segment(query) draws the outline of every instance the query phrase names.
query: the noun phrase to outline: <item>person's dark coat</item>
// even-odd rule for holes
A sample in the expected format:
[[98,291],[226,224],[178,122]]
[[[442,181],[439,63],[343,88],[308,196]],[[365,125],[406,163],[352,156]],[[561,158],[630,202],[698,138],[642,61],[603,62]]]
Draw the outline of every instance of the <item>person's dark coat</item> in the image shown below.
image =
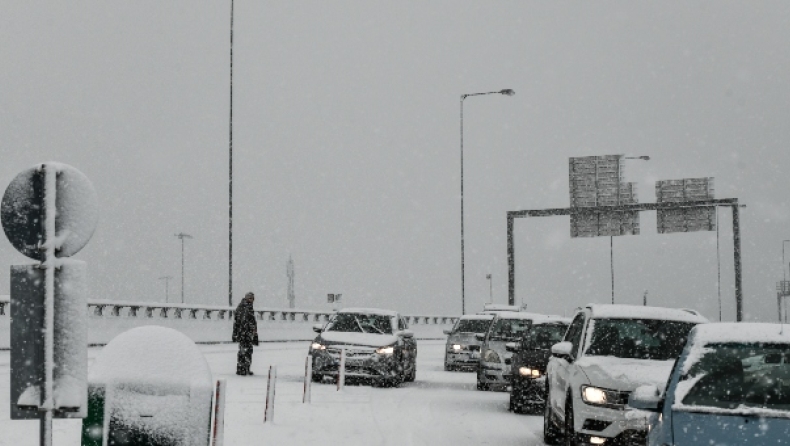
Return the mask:
[[243,299],[236,309],[235,314],[232,341],[235,342],[256,345],[259,343],[257,331],[257,322],[254,315],[253,303],[246,299]]

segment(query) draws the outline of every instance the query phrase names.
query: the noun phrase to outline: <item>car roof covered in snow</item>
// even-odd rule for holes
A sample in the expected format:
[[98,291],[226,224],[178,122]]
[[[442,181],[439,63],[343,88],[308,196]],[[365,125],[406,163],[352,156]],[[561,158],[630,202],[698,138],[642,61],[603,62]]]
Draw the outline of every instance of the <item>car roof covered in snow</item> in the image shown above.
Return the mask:
[[394,317],[398,315],[396,311],[384,309],[376,308],[359,308],[354,307],[350,308],[344,308],[337,311],[337,313],[344,313],[367,314],[371,314],[389,316]]
[[695,344],[727,343],[731,342],[738,343],[790,343],[790,325],[786,325],[775,323],[710,323],[696,326],[689,335],[691,342]]
[[462,320],[490,320],[494,318],[496,314],[486,313],[484,314],[463,315],[458,319]]
[[694,310],[658,307],[629,305],[595,304],[591,304],[586,306],[591,312],[592,318],[629,319],[644,319],[667,320],[696,323],[706,323],[709,321]]
[[534,325],[554,323],[561,323],[569,325],[573,319],[560,316],[552,315],[548,315],[542,319],[534,319],[533,322]]
[[549,316],[541,314],[524,312],[510,312],[502,311],[504,312],[499,312],[495,315],[497,319],[520,319],[533,320],[533,322],[542,323],[564,319],[557,316]]

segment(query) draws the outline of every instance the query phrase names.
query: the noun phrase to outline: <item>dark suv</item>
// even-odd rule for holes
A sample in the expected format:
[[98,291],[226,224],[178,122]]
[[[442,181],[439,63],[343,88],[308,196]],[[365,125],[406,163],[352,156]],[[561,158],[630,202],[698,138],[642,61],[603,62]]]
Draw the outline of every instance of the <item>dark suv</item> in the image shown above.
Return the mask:
[[555,317],[551,318],[534,320],[529,329],[524,332],[518,341],[506,344],[506,349],[513,354],[510,361],[511,369],[511,385],[509,409],[517,413],[531,413],[542,409],[545,402],[545,376],[546,366],[551,355],[550,349],[552,345],[561,341],[570,323],[570,319]]

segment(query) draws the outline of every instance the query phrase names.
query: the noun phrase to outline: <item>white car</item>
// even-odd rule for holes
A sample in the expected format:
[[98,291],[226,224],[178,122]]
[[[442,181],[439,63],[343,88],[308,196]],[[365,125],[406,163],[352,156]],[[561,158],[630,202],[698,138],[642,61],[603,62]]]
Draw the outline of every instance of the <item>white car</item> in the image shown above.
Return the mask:
[[563,438],[566,445],[644,444],[648,430],[646,417],[627,416],[626,406],[631,392],[641,385],[653,385],[663,390],[675,361],[682,351],[690,331],[696,325],[708,321],[693,310],[621,305],[590,305],[577,312],[562,342],[551,347],[552,355],[547,368],[547,401],[544,419],[544,441],[548,444],[558,444]]

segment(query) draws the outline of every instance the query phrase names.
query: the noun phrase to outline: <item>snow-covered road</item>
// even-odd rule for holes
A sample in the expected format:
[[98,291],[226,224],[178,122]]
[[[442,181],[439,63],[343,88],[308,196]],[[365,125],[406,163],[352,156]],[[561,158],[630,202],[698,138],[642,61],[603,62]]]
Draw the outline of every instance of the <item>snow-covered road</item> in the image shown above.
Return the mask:
[[[301,404],[306,343],[267,343],[255,348],[252,368],[258,375],[251,377],[235,376],[236,345],[200,346],[215,376],[228,378],[226,418],[226,446],[279,444],[321,445],[428,445],[432,446],[485,445],[541,445],[542,417],[517,415],[507,411],[508,394],[501,392],[483,392],[475,390],[475,375],[467,372],[445,372],[442,366],[444,341],[418,341],[418,369],[416,382],[403,384],[400,388],[374,388],[364,385],[348,385],[339,393],[332,384],[313,384],[312,404]],[[0,445],[38,445],[38,422],[9,421],[9,360],[7,350],[0,353]],[[266,374],[270,364],[278,367],[274,424],[263,424],[266,387]],[[78,445],[80,422],[75,420],[55,420],[56,445]],[[91,349],[90,356],[94,357],[99,349]]]

